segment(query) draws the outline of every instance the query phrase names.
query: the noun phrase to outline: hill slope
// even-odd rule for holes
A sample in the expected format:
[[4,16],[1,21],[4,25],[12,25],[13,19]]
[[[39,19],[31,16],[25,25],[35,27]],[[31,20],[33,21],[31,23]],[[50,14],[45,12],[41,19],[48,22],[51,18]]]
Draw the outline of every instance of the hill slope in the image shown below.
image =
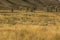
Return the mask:
[[48,7],[53,6],[55,8],[57,6],[59,6],[60,2],[59,0],[0,0],[0,8],[1,10],[4,6],[5,9],[11,8],[15,8],[13,9],[18,8],[22,8],[20,7],[25,8],[29,8],[42,9],[47,8],[48,5]]

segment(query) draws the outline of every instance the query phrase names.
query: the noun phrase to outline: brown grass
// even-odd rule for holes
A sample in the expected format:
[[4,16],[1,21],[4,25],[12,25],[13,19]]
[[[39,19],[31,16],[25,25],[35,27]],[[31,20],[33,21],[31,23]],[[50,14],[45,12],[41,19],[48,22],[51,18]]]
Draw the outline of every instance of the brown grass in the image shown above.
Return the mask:
[[[36,13],[26,12],[19,12],[21,13],[10,14],[12,13],[4,14],[0,13],[0,40],[60,40],[60,15],[59,17],[60,14],[58,13],[59,14],[55,13],[43,12]],[[21,19],[20,20],[20,18],[21,18]],[[24,20],[24,18],[25,18],[25,19]],[[9,21],[8,22],[8,20],[9,20]],[[47,20],[47,21],[46,22],[46,20]]]

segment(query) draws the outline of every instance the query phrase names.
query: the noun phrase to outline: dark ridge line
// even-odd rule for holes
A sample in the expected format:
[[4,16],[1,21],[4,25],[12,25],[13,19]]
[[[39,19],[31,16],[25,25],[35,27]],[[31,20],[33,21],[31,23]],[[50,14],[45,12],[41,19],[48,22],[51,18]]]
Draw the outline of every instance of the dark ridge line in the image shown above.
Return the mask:
[[6,0],[7,2],[13,5],[17,5],[16,4],[8,0]]
[[[37,7],[36,4],[32,3],[27,0],[21,0],[33,6],[30,7],[32,8],[31,11],[36,10]],[[27,9],[29,9],[28,7]]]
[[[36,4],[29,2],[31,1],[25,0],[21,0],[23,1],[30,4],[30,6],[31,4],[33,8],[34,6],[35,10],[38,6]],[[35,0],[35,1],[43,6],[43,7],[47,5],[43,5],[45,4],[40,0]]]
[[12,2],[8,0],[5,0],[13,6],[16,7],[20,6],[18,5],[17,4]]
[[36,0],[37,2],[38,3],[43,5],[44,3],[40,0]]
[[40,0],[36,0],[37,2],[38,3],[42,5],[44,7],[47,5],[45,4],[44,3],[44,2]]
[[21,0],[23,1],[30,4],[31,5],[36,5],[32,3],[27,0]]
[[29,6],[19,5],[8,0],[5,0],[12,5],[19,6],[20,8],[20,6],[24,7],[28,7]]

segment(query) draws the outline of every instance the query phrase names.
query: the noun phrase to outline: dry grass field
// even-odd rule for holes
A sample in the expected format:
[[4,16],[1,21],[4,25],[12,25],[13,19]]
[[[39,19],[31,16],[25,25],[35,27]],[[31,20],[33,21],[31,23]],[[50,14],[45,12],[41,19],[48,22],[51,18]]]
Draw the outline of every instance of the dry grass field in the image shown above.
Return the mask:
[[0,13],[0,40],[60,40],[60,13],[56,13],[44,12],[32,12],[34,13],[30,12],[21,12],[17,13]]

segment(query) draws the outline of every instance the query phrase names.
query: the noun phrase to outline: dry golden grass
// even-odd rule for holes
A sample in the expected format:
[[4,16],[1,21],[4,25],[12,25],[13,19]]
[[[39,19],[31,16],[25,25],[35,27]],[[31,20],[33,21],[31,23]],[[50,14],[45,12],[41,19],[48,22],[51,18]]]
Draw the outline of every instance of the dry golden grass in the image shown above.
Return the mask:
[[[2,14],[2,13],[0,13],[0,40],[60,40],[60,16],[59,16],[60,14],[59,13],[39,12],[39,13],[37,13],[35,12],[35,13],[31,13],[31,12],[20,12],[20,13],[15,13],[16,14],[8,13],[8,14]],[[24,18],[29,18],[29,20],[26,19],[26,20]],[[20,18],[22,18],[21,20]],[[8,20],[10,20],[9,22]],[[23,18],[23,17],[25,17]],[[50,20],[49,19],[50,19]],[[30,20],[30,21],[29,21]],[[40,21],[39,20],[40,20]],[[47,21],[46,21],[47,20]],[[49,21],[48,20],[49,20]],[[53,20],[53,21],[52,21]]]

